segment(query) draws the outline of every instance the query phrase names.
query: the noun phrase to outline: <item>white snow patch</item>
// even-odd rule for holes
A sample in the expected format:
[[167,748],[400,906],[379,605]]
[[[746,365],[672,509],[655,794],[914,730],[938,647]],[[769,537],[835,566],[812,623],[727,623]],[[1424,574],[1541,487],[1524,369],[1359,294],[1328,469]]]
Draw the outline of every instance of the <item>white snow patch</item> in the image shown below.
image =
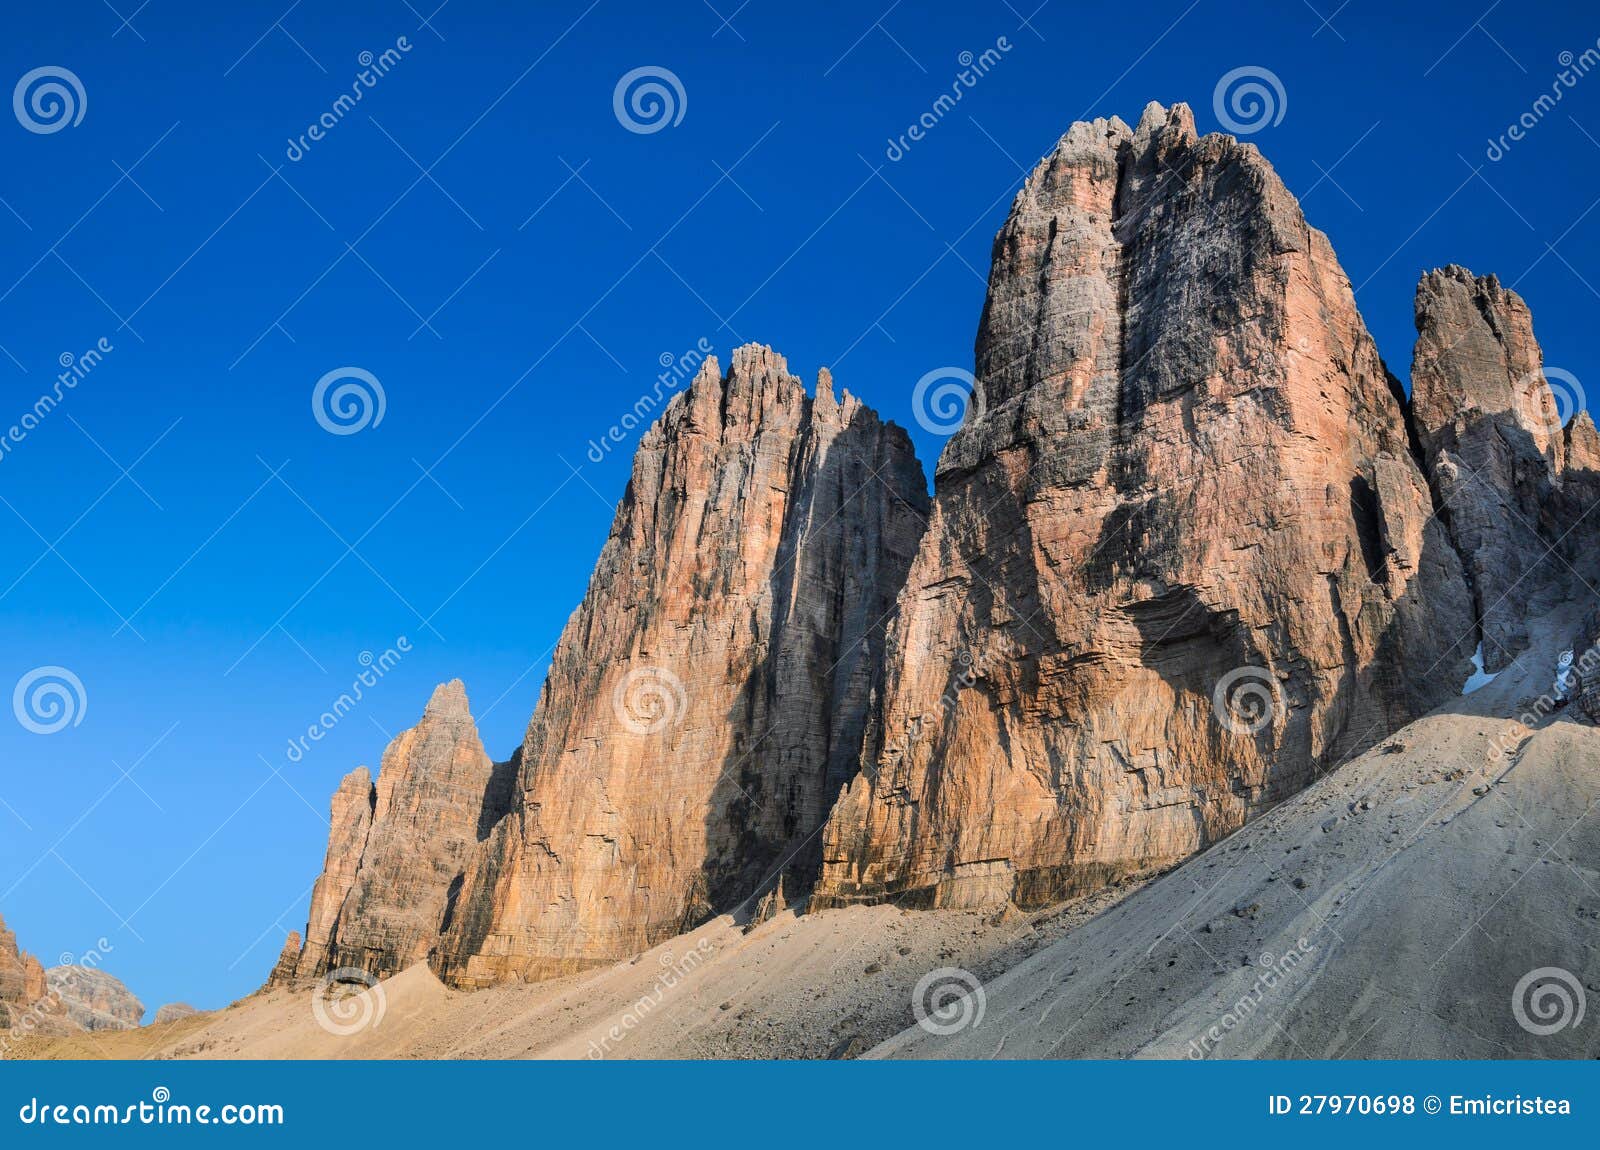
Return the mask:
[[1496,678],[1498,673],[1487,673],[1484,669],[1483,647],[1481,640],[1471,660],[1474,670],[1464,685],[1462,691],[1463,696],[1468,695],[1491,682]]

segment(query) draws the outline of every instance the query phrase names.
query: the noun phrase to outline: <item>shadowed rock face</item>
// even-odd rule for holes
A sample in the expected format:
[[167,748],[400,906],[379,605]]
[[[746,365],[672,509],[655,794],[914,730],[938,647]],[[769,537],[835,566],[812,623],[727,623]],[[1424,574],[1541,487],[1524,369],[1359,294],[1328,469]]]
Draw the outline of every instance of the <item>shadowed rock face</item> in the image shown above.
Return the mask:
[[1493,276],[1481,277],[1454,265],[1423,275],[1416,296],[1417,341],[1412,371],[1414,420],[1454,544],[1464,559],[1482,629],[1485,669],[1502,670],[1526,644],[1526,603],[1544,582],[1542,576],[1528,577],[1548,550],[1540,540],[1540,518],[1565,467],[1566,441],[1558,412],[1541,370],[1542,359],[1526,304]]
[[1440,505],[1440,516],[1465,564],[1484,643],[1484,667],[1495,672],[1507,666],[1527,646],[1526,616],[1584,590],[1582,579],[1594,581],[1600,521],[1589,514],[1600,498],[1600,439],[1589,411],[1564,411],[1548,383],[1528,306],[1493,275],[1481,277],[1454,265],[1425,273],[1418,286],[1415,311],[1418,335],[1413,366],[1413,418]]
[[736,350],[725,378],[712,359],[640,443],[629,485],[583,602],[564,631],[521,752],[520,799],[477,854],[442,951],[444,975],[463,984],[562,973],[636,953],[756,894],[784,868],[815,872],[816,835],[832,798],[855,770],[880,665],[883,630],[926,520],[925,480],[906,435],[846,393],[838,400],[824,371],[814,401],[771,348],[753,345]]
[[[1115,119],[1076,124],[1027,180],[998,239],[975,355],[981,400],[940,456],[933,514],[890,631],[881,738],[827,824],[823,876],[813,905],[896,896],[914,905],[964,905],[1009,898],[1030,906],[1070,895],[1134,868],[1187,856],[1446,697],[1465,676],[1473,623],[1458,560],[1436,520],[1426,482],[1409,445],[1402,407],[1332,251],[1255,148],[1217,134],[1197,139],[1188,108],[1150,106],[1136,131]],[[1261,723],[1243,695],[1233,731],[1216,714],[1212,699],[1236,671],[1255,687]]]

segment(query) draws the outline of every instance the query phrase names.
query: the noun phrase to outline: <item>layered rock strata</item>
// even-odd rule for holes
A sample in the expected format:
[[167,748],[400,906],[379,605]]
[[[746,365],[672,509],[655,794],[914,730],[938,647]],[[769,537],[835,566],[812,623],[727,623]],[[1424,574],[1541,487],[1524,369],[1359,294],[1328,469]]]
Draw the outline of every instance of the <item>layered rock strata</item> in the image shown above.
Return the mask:
[[0,1031],[19,1025],[21,1015],[46,996],[48,990],[45,969],[37,959],[19,948],[15,934],[7,928],[4,919],[0,917]]
[[449,919],[474,850],[510,805],[511,764],[495,764],[486,753],[478,736],[463,684],[458,680],[437,687],[418,725],[395,738],[384,752],[376,781],[364,766],[345,777],[331,802],[329,846],[323,872],[314,886],[304,948],[295,947],[293,967],[281,961],[269,984],[315,977],[338,968],[358,968],[384,977],[431,956]]
[[584,599],[565,629],[521,752],[520,800],[477,855],[443,951],[445,975],[462,984],[562,973],[636,953],[758,893],[785,869],[814,862],[819,829],[833,797],[855,769],[881,664],[883,631],[926,521],[926,483],[908,437],[821,374],[813,400],[770,347],[737,348],[725,377],[713,358],[640,442],[630,481]]
[[737,348],[725,377],[712,358],[641,441],[631,479],[583,601],[565,628],[525,740],[510,763],[494,765],[479,745],[458,684],[440,689],[420,727],[391,744],[375,784],[362,769],[347,777],[334,798],[328,860],[314,891],[305,944],[286,977],[282,961],[271,984],[353,965],[384,974],[424,958],[459,985],[547,976],[623,958],[776,886],[787,871],[807,886],[818,865],[818,833],[831,801],[856,769],[881,668],[886,623],[925,524],[928,496],[909,438],[820,374],[814,399],[770,347]]
[[1192,854],[1459,691],[1478,643],[1493,670],[1526,642],[1511,603],[1567,593],[1600,558],[1600,437],[1586,412],[1563,427],[1521,299],[1455,266],[1422,277],[1412,399],[1383,365],[1332,250],[1254,146],[1196,132],[1188,108],[1150,106],[1135,130],[1116,118],[1075,125],[1028,179],[995,243],[970,414],[940,456],[931,507],[907,436],[820,376],[814,400],[768,347],[739,348],[725,377],[711,360],[645,436],[585,598],[566,626],[524,742],[505,764],[483,752],[459,683],[440,687],[418,727],[390,745],[375,783],[363,767],[342,782],[303,946],[291,935],[272,983],[354,966],[385,975],[424,958],[456,986],[556,975],[624,958],[735,906],[759,922],[809,894],[813,906],[891,899],[913,906],[1047,903]]
[[120,980],[98,969],[74,965],[51,967],[46,973],[53,1013],[63,1016],[72,1026],[85,1031],[120,1030],[138,1028],[143,1018],[146,1007]]
[[1198,138],[1188,108],[1150,106],[1135,131],[1116,119],[1076,124],[1026,181],[998,238],[976,349],[978,396],[939,460],[933,513],[889,635],[882,735],[828,822],[818,904],[896,897],[911,905],[964,905],[1008,899],[1034,906],[1097,886],[1121,873],[1187,857],[1449,695],[1465,675],[1474,624],[1463,578],[1407,435],[1400,390],[1385,370],[1333,252],[1256,149],[1219,134]]

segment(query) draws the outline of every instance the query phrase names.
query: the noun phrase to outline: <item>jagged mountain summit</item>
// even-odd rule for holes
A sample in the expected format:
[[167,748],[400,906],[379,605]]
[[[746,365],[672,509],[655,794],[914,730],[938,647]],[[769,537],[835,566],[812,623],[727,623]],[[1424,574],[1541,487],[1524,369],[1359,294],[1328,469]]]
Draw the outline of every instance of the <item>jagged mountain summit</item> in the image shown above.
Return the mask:
[[725,375],[712,359],[645,436],[585,597],[567,624],[523,743],[502,763],[482,748],[460,682],[439,687],[418,726],[389,745],[376,780],[362,767],[341,783],[304,942],[292,935],[269,982],[279,985],[349,966],[387,976],[423,960],[453,987],[548,978],[625,959],[727,911],[891,901],[907,907],[1043,906],[1193,856],[1458,693],[1479,648],[1493,670],[1527,646],[1512,603],[1560,604],[1594,570],[1600,439],[1586,413],[1561,426],[1524,302],[1496,281],[1452,267],[1422,277],[1412,400],[1384,365],[1331,247],[1254,145],[1196,132],[1188,107],[1150,105],[1135,129],[1114,118],[1075,125],[1025,182],[997,239],[976,346],[976,396],[938,461],[931,503],[908,437],[821,374],[813,398],[770,347],[738,348]]
[[712,358],[641,441],[628,487],[583,602],[564,631],[524,743],[508,763],[493,764],[480,746],[460,683],[439,688],[420,725],[391,744],[375,784],[363,768],[346,779],[335,796],[328,858],[315,892],[304,950],[293,939],[272,981],[354,966],[385,975],[427,956],[448,979],[464,985],[549,976],[617,960],[681,932],[794,872],[815,873],[819,830],[833,798],[855,771],[881,670],[883,632],[925,523],[928,496],[908,435],[820,376],[813,399],[770,347],[737,348],[725,376]]
[[[938,465],[934,514],[890,634],[882,738],[828,824],[821,897],[826,903],[893,896],[942,906],[1010,899],[1029,907],[1079,893],[1129,871],[1186,857],[1448,696],[1472,652],[1472,620],[1460,571],[1407,438],[1403,410],[1334,255],[1256,148],[1219,134],[1198,138],[1188,108],[1149,106],[1135,131],[1116,119],[1076,124],[1027,180],[997,241],[976,352],[981,411],[949,440]],[[1232,675],[1257,712],[1219,714],[1216,689]],[[960,656],[981,670],[975,684],[937,707]]]

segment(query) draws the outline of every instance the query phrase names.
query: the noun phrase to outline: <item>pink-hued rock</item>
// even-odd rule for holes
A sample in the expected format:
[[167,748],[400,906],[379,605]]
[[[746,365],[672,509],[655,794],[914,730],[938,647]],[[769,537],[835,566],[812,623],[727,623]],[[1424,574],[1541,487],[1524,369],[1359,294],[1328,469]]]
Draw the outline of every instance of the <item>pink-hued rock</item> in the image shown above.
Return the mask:
[[[1329,246],[1255,147],[1218,135],[1197,137],[1188,107],[1150,105],[1136,130],[1115,119],[1076,124],[1026,181],[998,238],[975,358],[981,400],[939,458],[933,514],[890,631],[881,736],[826,826],[824,872],[812,905],[895,897],[908,905],[1041,904],[1098,886],[1121,873],[1186,858],[1448,696],[1465,676],[1473,626],[1463,579],[1408,441],[1401,398],[1356,310],[1350,285]],[[1219,690],[1242,703],[1231,730],[1212,701]],[[1258,715],[1228,687],[1257,691]]]
[[759,893],[787,867],[814,871],[818,830],[833,797],[856,767],[881,657],[882,632],[925,522],[925,480],[906,435],[821,375],[814,400],[771,348],[751,344],[735,351],[726,377],[712,359],[640,442],[630,482],[584,600],[565,629],[521,752],[520,801],[477,854],[443,950],[442,973],[460,985],[548,976],[626,957]]
[[144,1004],[118,979],[98,969],[74,965],[52,967],[46,973],[53,1013],[65,1017],[72,1026],[85,1031],[119,1030],[138,1028],[145,1012]]
[[363,766],[346,777],[332,799],[329,846],[323,872],[314,887],[305,945],[293,969],[296,979],[313,978],[336,968],[355,967],[386,976],[430,957],[438,943],[473,851],[504,811],[509,798],[510,764],[497,767],[482,748],[463,684],[458,680],[437,687],[418,725],[397,737],[384,752],[376,783]]

